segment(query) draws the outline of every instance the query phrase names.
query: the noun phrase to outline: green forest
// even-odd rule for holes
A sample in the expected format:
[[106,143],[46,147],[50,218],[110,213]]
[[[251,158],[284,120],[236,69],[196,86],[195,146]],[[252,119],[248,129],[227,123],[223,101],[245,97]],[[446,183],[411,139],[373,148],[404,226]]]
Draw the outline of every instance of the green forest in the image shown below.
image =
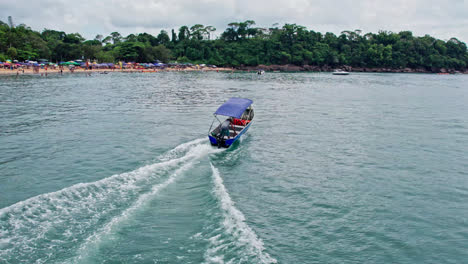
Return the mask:
[[70,33],[49,29],[38,32],[23,24],[17,26],[0,21],[0,62],[7,59],[28,60],[47,59],[53,62],[87,59],[103,62],[129,61],[136,62],[173,61],[236,67],[240,66],[279,65],[291,64],[301,66],[305,65],[328,66],[334,67],[346,65],[354,67],[421,68],[429,69],[442,68],[457,70],[466,70],[468,63],[467,45],[455,38],[445,41],[429,36],[414,36],[409,30],[397,33],[386,31],[364,34],[361,30],[343,31],[339,36],[329,32],[324,34],[296,24],[274,25],[268,28],[257,27],[253,20],[246,21],[229,23],[224,31],[215,38],[216,27],[198,24],[191,26],[183,26],[170,32],[163,30],[156,36],[145,33],[123,36],[117,32],[112,32],[109,36],[97,35],[93,40],[87,40],[78,33]]

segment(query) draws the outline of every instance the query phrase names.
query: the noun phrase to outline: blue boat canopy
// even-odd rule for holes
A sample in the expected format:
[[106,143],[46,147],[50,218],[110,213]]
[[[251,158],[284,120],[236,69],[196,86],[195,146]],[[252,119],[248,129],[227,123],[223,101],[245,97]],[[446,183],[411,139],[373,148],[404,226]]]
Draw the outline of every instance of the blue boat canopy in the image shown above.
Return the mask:
[[231,117],[240,118],[244,112],[253,102],[252,100],[244,98],[238,98],[234,97],[229,99],[229,100],[219,107],[215,113],[217,115],[229,116]]

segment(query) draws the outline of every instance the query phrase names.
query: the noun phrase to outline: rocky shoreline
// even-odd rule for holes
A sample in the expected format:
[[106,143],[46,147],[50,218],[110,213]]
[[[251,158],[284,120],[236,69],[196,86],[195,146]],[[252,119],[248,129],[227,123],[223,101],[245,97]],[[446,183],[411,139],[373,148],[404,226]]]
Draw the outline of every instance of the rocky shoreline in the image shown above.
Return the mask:
[[425,69],[427,68],[396,68],[380,67],[376,68],[366,67],[359,67],[343,66],[333,67],[325,65],[326,66],[318,66],[308,65],[300,66],[289,64],[285,65],[269,65],[247,66],[242,66],[236,67],[237,70],[250,71],[262,70],[269,71],[294,72],[306,71],[317,72],[331,72],[337,69],[339,69],[350,72],[374,72],[385,73],[383,72],[392,73],[451,73],[449,74],[461,73],[468,74],[468,68],[464,71],[458,71],[453,69],[437,68]]

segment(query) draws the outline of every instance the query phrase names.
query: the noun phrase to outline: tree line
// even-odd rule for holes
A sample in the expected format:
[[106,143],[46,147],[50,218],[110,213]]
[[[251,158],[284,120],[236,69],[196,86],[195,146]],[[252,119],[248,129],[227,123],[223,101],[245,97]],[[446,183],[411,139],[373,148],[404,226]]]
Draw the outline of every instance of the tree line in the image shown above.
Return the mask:
[[17,26],[0,21],[0,62],[9,59],[26,60],[47,59],[55,62],[82,59],[96,60],[100,62],[132,61],[136,62],[171,61],[212,64],[220,66],[236,66],[279,65],[292,64],[300,66],[306,65],[329,66],[333,67],[345,65],[356,67],[419,68],[431,69],[438,68],[466,70],[468,63],[467,45],[455,38],[444,41],[428,35],[415,37],[409,30],[397,33],[386,31],[363,34],[361,30],[345,31],[338,35],[328,32],[324,34],[308,29],[303,26],[295,24],[274,25],[268,28],[257,27],[254,20],[247,21],[229,23],[224,31],[217,37],[212,36],[216,28],[199,24],[181,27],[177,30],[172,29],[170,33],[162,29],[157,36],[146,33],[134,34],[123,36],[117,32],[112,32],[109,36],[97,35],[93,40],[87,40],[78,33],[69,33],[48,29],[38,32],[23,24]]

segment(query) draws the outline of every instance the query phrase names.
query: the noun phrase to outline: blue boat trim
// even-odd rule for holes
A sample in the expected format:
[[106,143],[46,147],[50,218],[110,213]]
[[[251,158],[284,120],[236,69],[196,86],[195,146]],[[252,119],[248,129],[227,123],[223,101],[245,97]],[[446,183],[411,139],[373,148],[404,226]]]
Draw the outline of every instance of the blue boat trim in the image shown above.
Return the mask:
[[[252,122],[249,122],[241,132],[233,138],[229,139],[224,142],[225,146],[223,147],[228,147],[230,146],[240,138],[249,128]],[[211,135],[207,135],[209,136],[210,143],[214,146],[218,146],[218,142],[217,142],[216,138]]]

